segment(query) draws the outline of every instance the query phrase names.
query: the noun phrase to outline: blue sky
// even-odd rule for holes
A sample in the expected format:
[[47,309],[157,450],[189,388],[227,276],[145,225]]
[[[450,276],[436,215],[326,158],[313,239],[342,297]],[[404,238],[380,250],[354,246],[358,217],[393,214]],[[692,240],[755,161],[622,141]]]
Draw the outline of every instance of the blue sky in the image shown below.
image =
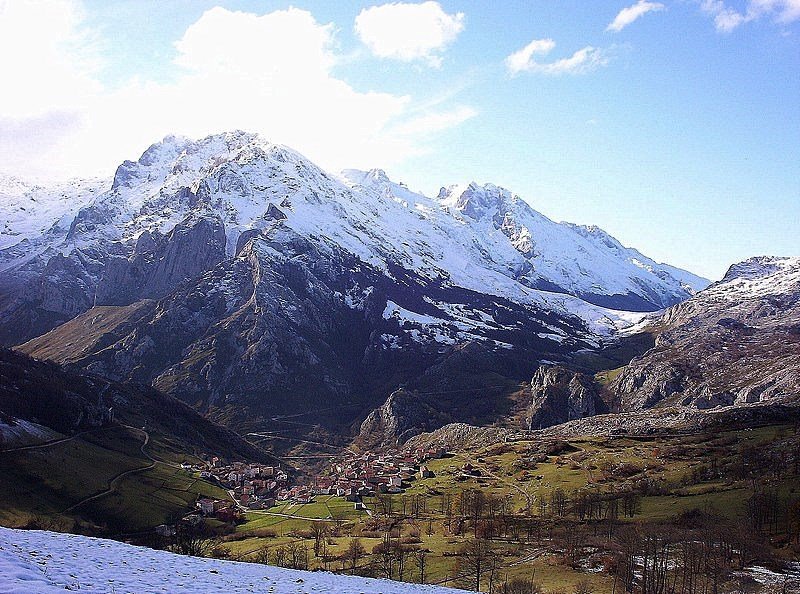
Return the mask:
[[434,194],[441,185],[472,180],[509,187],[550,218],[599,226],[650,256],[716,279],[735,261],[759,254],[800,255],[800,0],[660,0],[394,3],[340,2],[284,2],[45,0],[0,0],[0,51],[19,58],[0,65],[5,91],[0,99],[0,169],[26,177],[108,174],[123,158],[135,158],[150,143],[170,132],[198,136],[234,127],[250,129],[302,151],[327,169],[380,167],[412,188]]

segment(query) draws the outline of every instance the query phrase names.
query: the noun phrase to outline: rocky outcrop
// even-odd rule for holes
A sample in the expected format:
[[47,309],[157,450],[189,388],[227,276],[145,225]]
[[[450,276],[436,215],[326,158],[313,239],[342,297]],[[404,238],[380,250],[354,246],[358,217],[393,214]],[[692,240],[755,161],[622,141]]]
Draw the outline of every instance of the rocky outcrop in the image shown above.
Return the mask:
[[599,415],[580,419],[523,435],[522,439],[539,439],[543,437],[596,436],[611,437],[668,435],[674,436],[678,433],[688,433],[726,431],[770,425],[793,423],[800,421],[800,403],[759,402],[737,406],[719,407],[703,410],[691,407],[680,406],[672,407],[660,407],[637,411]]
[[655,346],[641,356],[633,359],[608,387],[618,410],[628,411],[670,406],[688,407],[701,410],[763,402],[788,402],[800,400],[800,313],[800,258],[780,258],[758,257],[732,266],[723,279],[686,302],[669,309],[653,323],[653,331],[658,334]]
[[531,398],[527,416],[529,429],[539,429],[573,420],[607,412],[607,406],[600,396],[599,388],[590,377],[561,367],[544,365],[539,367],[531,381]]
[[93,304],[97,277],[102,273],[103,263],[113,251],[91,246],[81,249],[77,249],[66,255],[58,253],[45,256],[33,256],[16,276],[6,276],[0,280],[0,345],[15,345],[42,334],[90,308]]
[[442,448],[449,451],[475,450],[487,447],[494,444],[512,440],[520,437],[521,432],[499,427],[479,427],[463,423],[450,423],[428,433],[423,433],[409,439],[405,446],[409,449],[415,449],[419,448],[428,449],[437,449]]
[[365,447],[392,446],[403,444],[412,437],[436,428],[447,422],[445,415],[429,406],[419,397],[408,391],[401,389],[392,393],[383,405],[371,412],[361,424],[356,443]]

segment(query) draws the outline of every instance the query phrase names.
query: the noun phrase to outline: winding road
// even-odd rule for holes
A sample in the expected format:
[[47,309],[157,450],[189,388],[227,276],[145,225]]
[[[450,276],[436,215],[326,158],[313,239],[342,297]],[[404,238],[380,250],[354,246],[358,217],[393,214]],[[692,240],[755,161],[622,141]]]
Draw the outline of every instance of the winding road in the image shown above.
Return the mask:
[[151,456],[145,449],[150,440],[150,435],[146,430],[126,425],[120,425],[131,430],[138,431],[144,435],[143,443],[140,447],[140,453],[151,462],[145,466],[124,471],[116,475],[109,481],[109,485],[107,489],[101,492],[83,499],[77,503],[65,509],[62,513],[66,513],[72,511],[81,506],[92,501],[99,499],[113,492],[120,481],[130,475],[147,470],[152,469],[158,461]]

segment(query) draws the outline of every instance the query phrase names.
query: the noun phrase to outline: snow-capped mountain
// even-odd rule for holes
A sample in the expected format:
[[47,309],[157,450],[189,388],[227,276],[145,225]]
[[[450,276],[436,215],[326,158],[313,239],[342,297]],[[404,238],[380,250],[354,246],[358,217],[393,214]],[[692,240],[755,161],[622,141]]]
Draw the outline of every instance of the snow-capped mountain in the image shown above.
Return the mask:
[[[597,228],[554,223],[507,190],[490,185],[451,186],[432,199],[390,181],[382,171],[347,171],[339,178],[326,173],[295,152],[250,134],[237,132],[212,136],[199,141],[169,137],[149,148],[137,162],[126,161],[118,168],[111,188],[95,197],[72,218],[64,200],[25,218],[26,224],[9,220],[7,236],[21,238],[13,247],[0,251],[0,267],[24,278],[32,270],[41,270],[54,254],[91,261],[79,264],[88,274],[84,280],[86,295],[67,300],[67,312],[56,312],[54,319],[67,319],[80,309],[94,303],[94,287],[103,278],[104,252],[129,258],[140,236],[165,235],[188,217],[214,217],[224,225],[226,256],[234,256],[242,234],[268,232],[278,224],[316,242],[324,250],[341,249],[381,271],[397,265],[434,280],[528,304],[579,315],[596,329],[616,316],[586,303],[632,311],[652,311],[681,301],[708,283],[694,275],[658,264],[621,244]],[[97,184],[76,185],[68,204],[73,209],[87,201]],[[5,197],[6,208],[23,208],[15,195]],[[61,233],[47,233],[59,213]],[[39,325],[25,339],[43,328]]]
[[[600,349],[618,329],[639,320],[642,314],[684,300],[706,283],[693,275],[658,264],[594,228],[554,223],[507,190],[491,185],[449,186],[432,198],[389,180],[381,170],[326,173],[296,152],[245,132],[232,132],[198,140],[169,137],[149,148],[136,162],[126,161],[117,170],[111,186],[78,211],[69,224],[1,251],[0,341],[10,345],[30,340],[22,349],[33,354],[75,364],[110,377],[148,382],[240,426],[261,427],[275,415],[319,408],[320,397],[331,402],[333,423],[349,425],[403,384],[420,389],[463,388],[462,400],[445,405],[455,420],[485,420],[499,413],[500,392],[483,394],[483,404],[476,406],[475,389],[530,377],[540,361],[565,362]],[[346,405],[354,412],[342,418]]]
[[658,336],[655,347],[634,359],[610,386],[623,410],[679,404],[702,408],[762,402],[797,401],[800,396],[800,257],[754,257],[730,267],[724,278],[686,301],[668,309],[654,322]]

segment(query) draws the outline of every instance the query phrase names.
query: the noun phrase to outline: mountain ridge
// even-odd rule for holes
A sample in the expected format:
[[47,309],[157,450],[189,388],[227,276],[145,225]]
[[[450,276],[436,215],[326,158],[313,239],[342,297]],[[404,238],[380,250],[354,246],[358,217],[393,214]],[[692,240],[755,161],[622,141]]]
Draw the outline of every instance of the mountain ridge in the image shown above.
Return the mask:
[[[26,340],[98,302],[94,290],[104,275],[107,256],[129,257],[142,233],[165,235],[189,216],[218,218],[225,229],[225,257],[234,257],[242,234],[262,232],[281,221],[304,237],[339,246],[384,271],[390,262],[472,290],[478,290],[579,315],[600,331],[616,316],[605,307],[650,312],[683,299],[707,281],[686,273],[673,277],[668,269],[623,246],[603,232],[550,221],[517,196],[492,184],[452,186],[437,198],[428,198],[390,181],[385,174],[351,171],[341,176],[329,175],[289,148],[271,144],[256,135],[236,131],[195,141],[172,136],[149,147],[137,162],[127,161],[117,168],[111,188],[77,211],[67,230],[29,238],[0,251],[0,266],[12,276],[4,286],[25,309],[40,308],[38,319],[55,318],[43,326],[34,324]],[[20,292],[19,285],[41,283],[41,273],[53,261],[47,276],[64,276],[66,267],[82,279],[68,305],[42,304],[45,298],[28,285]]]

